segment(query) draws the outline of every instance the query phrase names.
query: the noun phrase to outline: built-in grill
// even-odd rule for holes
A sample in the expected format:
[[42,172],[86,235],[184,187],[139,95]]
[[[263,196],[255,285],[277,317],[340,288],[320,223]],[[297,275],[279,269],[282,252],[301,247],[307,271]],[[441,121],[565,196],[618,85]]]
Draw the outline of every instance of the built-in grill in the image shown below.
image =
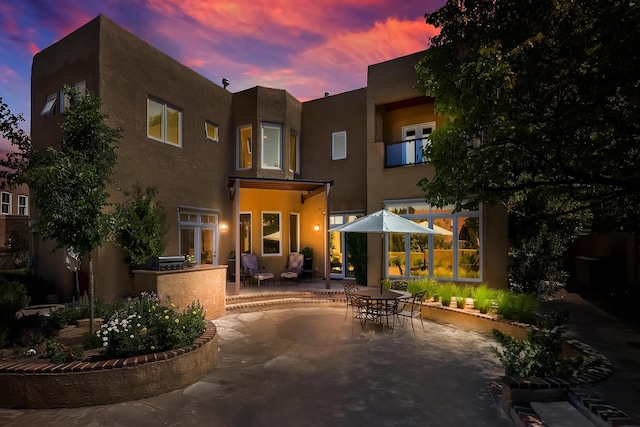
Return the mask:
[[185,256],[179,255],[181,256],[155,256],[150,258],[147,262],[145,268],[148,270],[164,271],[171,270],[177,270],[184,269],[185,263]]

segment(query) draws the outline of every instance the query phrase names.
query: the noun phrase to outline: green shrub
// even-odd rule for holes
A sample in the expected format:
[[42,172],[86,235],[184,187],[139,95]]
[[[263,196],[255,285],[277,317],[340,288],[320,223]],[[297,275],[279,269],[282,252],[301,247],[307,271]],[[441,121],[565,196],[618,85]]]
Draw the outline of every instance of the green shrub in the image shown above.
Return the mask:
[[519,321],[526,323],[533,323],[536,317],[535,312],[539,304],[539,300],[537,296],[528,292],[523,294],[513,294],[513,304],[515,315]]
[[496,310],[497,314],[508,320],[513,319],[514,314],[515,310],[514,305],[514,295],[510,291],[500,290],[496,292],[496,296],[497,308]]
[[467,285],[463,285],[465,286],[458,286],[456,287],[456,291],[454,295],[456,299],[456,307],[460,309],[464,309],[466,306],[466,298],[471,296],[471,288]]
[[7,280],[4,276],[0,276],[0,347],[4,347],[8,345],[12,335],[15,331],[16,323],[16,314],[28,305],[29,301],[26,288],[24,285],[14,280]]
[[446,307],[450,306],[453,296],[457,292],[456,285],[452,283],[446,283],[441,285],[440,290],[440,294],[441,304]]
[[562,358],[562,344],[568,318],[568,312],[546,315],[538,322],[537,326],[528,328],[526,339],[518,340],[497,330],[493,330],[494,337],[502,345],[502,350],[492,346],[492,350],[500,360],[507,376],[528,377],[556,377],[568,379],[581,369],[598,365],[602,363],[601,359],[582,355],[566,358]]
[[495,296],[495,290],[491,289],[485,284],[482,284],[474,288],[472,295],[474,302],[474,308],[485,314],[491,310]]
[[137,183],[130,192],[124,191],[127,200],[117,206],[115,214],[116,224],[116,241],[125,254],[125,260],[130,266],[131,270],[138,268],[143,268],[147,260],[152,256],[162,254],[166,245],[166,213],[159,203],[154,199],[158,191],[154,186],[143,189]]
[[61,343],[55,339],[51,339],[46,342],[46,357],[50,358],[52,362],[57,363],[62,363],[69,362],[75,360],[81,360],[83,356],[84,352],[84,348],[80,345],[69,347],[65,346]]
[[411,293],[412,294],[426,290],[428,291],[429,287],[430,279],[411,279],[408,281],[407,292]]
[[101,339],[104,353],[110,357],[125,357],[168,350],[185,346],[193,343],[205,331],[204,309],[199,302],[195,302],[182,313],[178,313],[175,306],[169,302],[167,306],[160,304],[160,299],[154,294],[143,293],[140,297],[129,300],[126,306],[117,310],[102,326],[95,334]]
[[[90,311],[89,300],[86,294],[78,301],[64,306],[51,311],[49,317],[52,324],[56,329],[61,329],[74,324],[80,319],[85,319],[90,317]],[[117,310],[127,304],[126,300],[118,300],[106,303],[95,298],[94,303],[94,318],[108,318]]]
[[4,277],[7,281],[15,281],[21,283],[26,287],[28,296],[30,297],[30,304],[43,304],[47,303],[47,295],[55,293],[55,287],[50,282],[30,273],[25,269],[18,269],[14,270],[6,270],[1,272],[0,276]]
[[82,340],[82,345],[83,349],[88,350],[102,348],[102,340],[96,335],[89,332],[88,332],[83,335]]

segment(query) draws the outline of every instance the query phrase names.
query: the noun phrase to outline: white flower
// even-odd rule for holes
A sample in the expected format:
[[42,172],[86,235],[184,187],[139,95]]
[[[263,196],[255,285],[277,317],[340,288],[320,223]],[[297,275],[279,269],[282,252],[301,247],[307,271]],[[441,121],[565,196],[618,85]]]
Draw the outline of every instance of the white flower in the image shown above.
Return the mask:
[[108,346],[108,342],[105,341],[103,344],[103,347],[107,347]]
[[133,333],[132,335],[131,333],[130,338],[132,338],[133,340],[134,336]]
[[32,348],[28,350],[27,349],[26,353],[28,356],[35,355],[37,353],[35,349]]
[[520,359],[524,360],[526,356],[526,354],[524,350],[520,352],[519,355]]

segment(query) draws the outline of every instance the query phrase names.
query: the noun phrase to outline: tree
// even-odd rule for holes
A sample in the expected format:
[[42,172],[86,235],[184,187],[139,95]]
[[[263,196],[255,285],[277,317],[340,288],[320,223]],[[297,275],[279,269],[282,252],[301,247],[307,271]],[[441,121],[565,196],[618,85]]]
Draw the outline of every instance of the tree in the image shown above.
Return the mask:
[[146,261],[152,256],[161,254],[166,246],[165,235],[166,227],[165,223],[166,213],[154,198],[158,190],[154,187],[148,187],[144,189],[139,185],[135,185],[131,192],[124,192],[128,199],[116,207],[115,215],[116,231],[115,235],[118,245],[122,248],[125,255],[125,260],[130,266],[131,270],[138,268],[144,268]]
[[111,174],[116,164],[115,146],[120,138],[121,130],[109,127],[105,122],[106,116],[100,112],[101,99],[89,91],[82,97],[76,89],[64,88],[71,105],[65,112],[65,119],[61,126],[63,135],[58,148],[49,147],[42,151],[32,148],[27,137],[16,130],[13,116],[7,115],[11,130],[8,139],[19,149],[18,153],[10,154],[6,161],[0,163],[13,170],[7,174],[11,182],[27,184],[33,193],[34,204],[38,213],[37,229],[44,239],[53,239],[56,243],[56,249],[72,247],[81,259],[87,259],[89,271],[90,327],[93,333],[94,303],[94,282],[92,252],[105,243],[112,228],[112,216],[105,211],[110,196],[107,190]]
[[449,1],[442,8],[427,17],[427,22],[441,28],[440,34],[431,39],[432,46],[417,67],[419,75],[418,88],[436,98],[436,110],[452,119],[445,127],[434,132],[428,154],[437,171],[435,179],[421,182],[428,197],[443,204],[465,200],[472,204],[480,202],[511,202],[532,195],[552,198],[562,203],[561,209],[554,203],[540,213],[555,216],[587,211],[618,218],[620,212],[635,218],[640,191],[640,152],[637,148],[640,137],[640,79],[636,69],[640,54],[640,12],[635,3],[612,0],[498,0]]
[[636,2],[611,0],[448,0],[443,7],[426,17],[426,22],[440,28],[440,33],[431,39],[431,46],[416,68],[419,76],[417,88],[436,99],[436,111],[449,117],[447,123],[432,134],[426,154],[437,171],[434,178],[420,183],[428,201],[438,205],[457,204],[457,208],[477,206],[481,203],[501,203],[507,207],[514,218],[510,234],[534,232],[530,225],[550,225],[553,230],[563,224],[569,240],[583,227],[601,231],[638,230],[640,226],[640,149],[640,75],[636,71],[640,58],[640,12]]

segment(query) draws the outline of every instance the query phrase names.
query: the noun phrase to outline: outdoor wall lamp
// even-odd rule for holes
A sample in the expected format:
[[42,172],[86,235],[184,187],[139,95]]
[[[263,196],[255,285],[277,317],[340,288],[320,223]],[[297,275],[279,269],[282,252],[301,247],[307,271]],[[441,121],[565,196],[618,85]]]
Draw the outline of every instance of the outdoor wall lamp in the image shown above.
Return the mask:
[[319,232],[320,230],[320,226],[321,225],[317,224],[315,225],[314,226],[314,231]]
[[228,229],[228,225],[226,223],[222,222],[223,223],[220,223],[219,227],[221,232],[226,232]]

